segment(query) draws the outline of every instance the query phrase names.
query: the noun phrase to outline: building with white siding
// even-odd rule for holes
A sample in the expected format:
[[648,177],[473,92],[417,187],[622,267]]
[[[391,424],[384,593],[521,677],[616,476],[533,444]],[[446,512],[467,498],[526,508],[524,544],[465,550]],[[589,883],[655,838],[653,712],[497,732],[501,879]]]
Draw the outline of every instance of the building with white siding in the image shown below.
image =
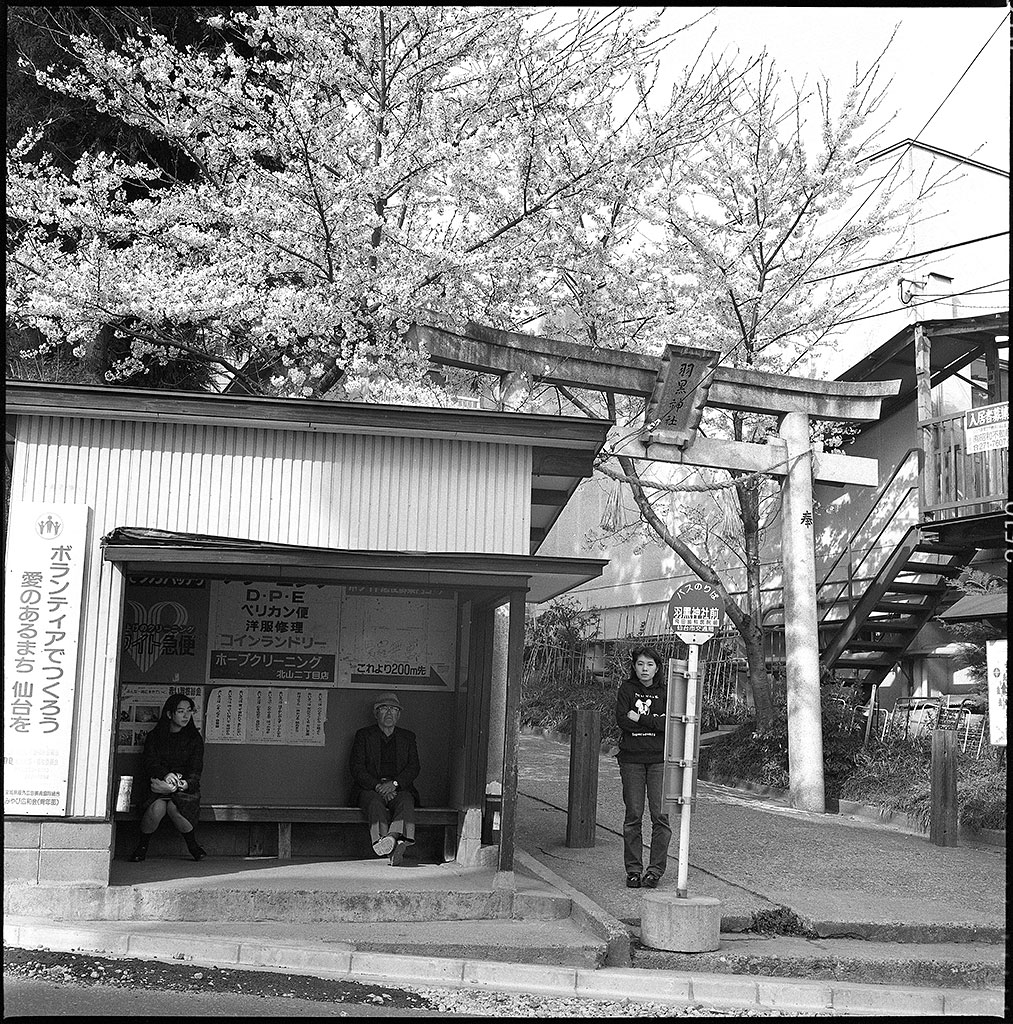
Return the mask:
[[[200,726],[207,745],[202,787],[209,853],[354,853],[367,828],[330,829],[330,810],[349,806],[348,752],[356,728],[369,723],[375,693],[394,688],[405,707],[402,724],[417,733],[423,770],[417,783],[427,807],[454,813],[445,838],[447,855],[465,861],[495,856],[501,871],[512,868],[516,765],[515,748],[525,601],[545,601],[601,574],[602,559],[542,557],[538,547],[605,441],[608,422],[545,416],[9,382],[6,390],[10,489],[5,620],[5,875],[7,882],[107,884],[111,861],[131,841],[136,815],[115,810],[138,766],[143,735],[168,692],[184,687],[198,698]],[[503,788],[502,825],[495,854],[482,854],[482,820],[489,783]],[[56,607],[65,575],[80,589],[76,602]]]

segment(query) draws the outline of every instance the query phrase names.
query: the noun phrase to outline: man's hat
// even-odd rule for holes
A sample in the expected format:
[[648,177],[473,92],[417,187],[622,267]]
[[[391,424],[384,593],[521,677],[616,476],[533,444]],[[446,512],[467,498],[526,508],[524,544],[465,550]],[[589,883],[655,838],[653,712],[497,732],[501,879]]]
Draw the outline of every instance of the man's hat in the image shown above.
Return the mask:
[[381,706],[389,706],[401,709],[401,705],[397,695],[393,692],[386,692],[380,694],[375,701],[373,706],[374,710]]

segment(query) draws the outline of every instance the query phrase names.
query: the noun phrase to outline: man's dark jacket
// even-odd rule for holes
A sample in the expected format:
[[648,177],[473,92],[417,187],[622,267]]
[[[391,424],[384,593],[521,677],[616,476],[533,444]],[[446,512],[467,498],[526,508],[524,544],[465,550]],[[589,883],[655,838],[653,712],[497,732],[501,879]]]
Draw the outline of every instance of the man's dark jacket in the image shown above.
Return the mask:
[[[357,803],[360,790],[373,791],[381,780],[380,764],[382,732],[376,723],[358,730],[355,735],[350,760],[350,766],[356,789],[352,799]],[[420,806],[420,799],[414,784],[420,770],[415,734],[411,730],[395,727],[393,735],[395,747],[396,780],[400,791],[411,793],[416,806]]]

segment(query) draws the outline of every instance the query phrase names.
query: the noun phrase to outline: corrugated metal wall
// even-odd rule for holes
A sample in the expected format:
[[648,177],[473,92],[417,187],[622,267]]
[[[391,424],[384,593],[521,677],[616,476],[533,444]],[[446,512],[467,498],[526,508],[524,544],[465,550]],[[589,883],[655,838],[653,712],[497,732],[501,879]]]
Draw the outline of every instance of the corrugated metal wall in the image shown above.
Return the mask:
[[76,816],[104,816],[107,808],[123,578],[117,567],[100,561],[99,538],[117,526],[147,527],[299,545],[353,549],[527,554],[530,517],[531,455],[529,447],[451,440],[265,430],[194,424],[96,420],[55,417],[19,417],[11,496],[14,501],[59,501],[86,503],[94,509],[91,571],[88,580],[74,736],[69,814]]

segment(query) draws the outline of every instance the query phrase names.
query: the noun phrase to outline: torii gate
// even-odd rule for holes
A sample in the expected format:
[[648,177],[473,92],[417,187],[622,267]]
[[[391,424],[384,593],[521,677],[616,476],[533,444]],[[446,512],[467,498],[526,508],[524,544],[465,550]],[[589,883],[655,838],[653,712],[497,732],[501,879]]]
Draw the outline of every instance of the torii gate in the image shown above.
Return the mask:
[[[703,467],[768,473],[782,478],[782,546],[791,805],[801,809],[825,812],[812,481],[875,487],[879,481],[876,459],[814,453],[809,441],[810,419],[869,422],[879,419],[882,400],[898,393],[901,381],[858,383],[816,380],[719,366],[716,351],[669,345],[661,360],[625,351],[595,349],[571,343],[492,329],[469,323],[461,334],[435,327],[413,326],[405,339],[425,347],[432,363],[509,376],[522,374],[547,384],[646,396],[648,427],[640,439],[629,440],[620,453],[629,458]],[[779,437],[764,445],[696,436],[696,429],[705,404],[730,410],[778,416]]]

